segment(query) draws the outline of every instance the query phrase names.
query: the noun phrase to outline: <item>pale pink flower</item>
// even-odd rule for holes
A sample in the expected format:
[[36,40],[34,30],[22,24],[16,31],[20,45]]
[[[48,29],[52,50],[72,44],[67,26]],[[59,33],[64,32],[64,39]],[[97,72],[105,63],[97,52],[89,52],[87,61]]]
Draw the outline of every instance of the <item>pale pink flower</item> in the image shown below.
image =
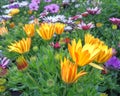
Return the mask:
[[42,18],[48,15],[49,13],[50,12],[44,11],[40,13],[40,17],[38,18]]
[[97,7],[93,8],[87,8],[87,12],[92,15],[99,14],[101,13],[101,9]]
[[117,54],[117,52],[115,48],[112,48],[112,54],[115,55]]
[[7,64],[8,65],[10,61],[11,60],[6,57],[2,58],[3,59],[0,58],[1,59],[0,66],[4,68],[6,68]]
[[53,41],[50,45],[54,47],[56,49],[58,49],[62,46],[60,46],[59,42],[54,43]]
[[74,20],[81,19],[83,17],[80,15],[76,15],[74,16],[69,18],[70,20]]
[[82,23],[78,24],[78,29],[87,30],[88,30],[95,27],[93,23],[91,22],[87,24],[83,23],[85,22],[80,22]]
[[109,19],[112,23],[116,25],[120,25],[120,19],[118,18],[111,17],[113,18],[109,18]]
[[80,14],[84,17],[85,17],[89,15],[89,13],[88,12],[84,12]]

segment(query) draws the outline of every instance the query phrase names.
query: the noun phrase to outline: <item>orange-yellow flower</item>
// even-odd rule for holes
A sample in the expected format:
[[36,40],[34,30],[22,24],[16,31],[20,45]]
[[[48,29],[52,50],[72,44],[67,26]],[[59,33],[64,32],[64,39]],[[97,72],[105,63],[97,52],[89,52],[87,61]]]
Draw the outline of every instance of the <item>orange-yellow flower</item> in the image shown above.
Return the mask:
[[76,39],[72,40],[72,43],[70,44],[68,44],[68,49],[71,56],[74,62],[80,66],[86,66],[84,65],[88,64],[94,60],[98,54],[100,50],[95,46],[97,45],[85,44],[83,47],[80,39],[77,44],[75,40]]
[[1,20],[0,23],[0,25],[5,26],[6,25],[6,21],[5,20]]
[[9,24],[10,28],[14,28],[15,27],[15,23],[13,22],[12,22]]
[[107,48],[109,47],[105,45],[101,45],[100,47],[99,45],[99,49],[100,51],[98,55],[95,59],[96,62],[101,63],[105,62],[109,59],[111,58],[113,51],[112,53],[112,48]]
[[55,23],[55,30],[56,34],[60,35],[61,34],[62,34],[64,30],[65,24],[59,23]]
[[10,43],[12,44],[8,46],[8,50],[11,51],[16,52],[22,54],[29,51],[31,44],[31,38],[26,38],[25,40],[23,37],[23,39],[17,42],[16,40],[15,43]]
[[8,33],[8,31],[6,27],[0,27],[0,34],[1,36]]
[[21,57],[18,57],[16,61],[18,70],[24,70],[28,67],[28,63],[27,62],[23,56],[19,56]]
[[19,9],[15,8],[16,9],[12,9],[8,15],[11,16],[13,16],[19,13],[21,11]]
[[25,24],[25,26],[23,28],[28,37],[30,37],[34,36],[35,28],[34,29],[34,24]]
[[37,30],[38,34],[42,37],[42,39],[46,40],[50,40],[53,36],[55,31],[54,24],[50,23],[43,23],[39,26],[41,27]]
[[28,14],[30,14],[31,15],[33,11],[32,10],[28,10]]
[[98,28],[103,26],[103,23],[98,22],[97,24],[96,22],[96,27],[98,27]]
[[77,73],[77,65],[72,63],[72,62],[65,58],[64,57],[64,61],[61,60],[61,75],[62,79],[64,82],[69,84],[72,83],[76,82],[78,79],[80,77],[86,74],[86,72],[84,71],[79,71],[81,72]]
[[88,44],[86,43],[91,44],[96,44],[103,45],[104,43],[104,42],[97,38],[96,38],[90,34],[89,33],[85,35],[85,44]]

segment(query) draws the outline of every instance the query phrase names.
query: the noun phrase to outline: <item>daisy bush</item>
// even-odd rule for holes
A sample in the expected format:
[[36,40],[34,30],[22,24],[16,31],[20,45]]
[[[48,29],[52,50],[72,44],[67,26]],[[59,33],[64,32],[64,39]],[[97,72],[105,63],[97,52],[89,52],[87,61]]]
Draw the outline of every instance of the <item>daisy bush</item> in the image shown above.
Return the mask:
[[119,74],[120,67],[120,31],[120,6],[119,8],[120,0],[109,1],[111,0],[5,0],[0,2],[0,96],[120,96],[120,86],[119,79],[120,73]]

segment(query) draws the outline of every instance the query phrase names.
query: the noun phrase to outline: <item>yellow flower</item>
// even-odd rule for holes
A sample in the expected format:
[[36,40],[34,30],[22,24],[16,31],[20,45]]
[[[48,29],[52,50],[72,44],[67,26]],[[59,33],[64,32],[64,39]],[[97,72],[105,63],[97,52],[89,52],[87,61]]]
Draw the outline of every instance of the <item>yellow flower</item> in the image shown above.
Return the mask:
[[28,37],[30,37],[34,36],[35,28],[34,29],[34,24],[25,24],[25,26],[23,28]]
[[22,70],[24,70],[28,67],[28,63],[27,62],[23,56],[22,56],[18,57],[18,59],[16,61],[18,70],[24,71]]
[[62,34],[64,30],[65,24],[59,23],[55,23],[55,30],[56,34],[60,35],[61,34]]
[[33,11],[32,10],[28,10],[28,14],[30,14],[31,15]]
[[74,62],[78,63],[78,57],[76,57],[76,53],[83,48],[82,47],[81,41],[80,39],[76,45],[76,43],[75,39],[71,41],[72,45],[68,44],[68,49],[71,56]]
[[101,63],[105,62],[109,59],[111,58],[112,54],[112,48],[107,48],[109,47],[105,45],[101,45],[100,47],[99,45],[99,49],[100,51],[98,55],[95,59],[96,62]]
[[37,52],[39,50],[38,46],[33,46],[33,48],[32,48],[34,52]]
[[6,79],[2,78],[0,78],[0,85],[4,84],[6,81]]
[[42,38],[42,39],[46,40],[50,40],[54,34],[55,31],[54,24],[50,23],[42,23],[40,27],[37,31],[38,33]]
[[96,44],[103,45],[104,43],[104,42],[97,38],[96,38],[90,34],[89,33],[85,35],[85,44],[88,44],[86,43],[91,44]]
[[68,49],[71,56],[74,62],[80,66],[86,66],[84,65],[88,64],[93,61],[98,54],[100,50],[97,48],[96,43],[95,45],[87,44],[85,44],[82,48],[82,44],[80,39],[77,44],[75,40],[76,39],[72,40],[72,43],[70,44],[68,44]]
[[21,11],[19,9],[15,8],[16,9],[12,9],[8,15],[11,16],[13,16],[19,13]]
[[19,22],[18,24],[20,27],[23,26],[23,23]]
[[0,86],[0,92],[4,92],[6,89],[6,87],[4,86]]
[[62,59],[62,54],[60,53],[56,53],[54,57],[57,61],[58,60]]
[[5,26],[6,25],[6,21],[5,20],[1,20],[0,23],[0,25]]
[[103,26],[103,23],[99,23],[101,22],[97,23],[96,22],[96,27],[98,27],[98,28]]
[[25,40],[23,37],[23,39],[17,42],[16,40],[15,43],[10,43],[12,44],[8,46],[8,50],[11,51],[16,52],[22,54],[29,51],[31,44],[31,38],[26,38]]
[[[98,55],[96,56],[95,61],[99,62],[97,63],[102,63],[108,60],[112,55],[111,51],[112,53],[112,49],[108,49],[108,48],[104,43],[104,42],[97,38],[96,38],[90,34],[86,34],[85,37],[85,44],[89,44],[96,45],[96,47],[99,51]],[[97,68],[101,70],[104,69],[100,66],[92,63],[90,63],[90,65]]]
[[15,27],[15,23],[13,22],[12,22],[9,24],[10,28],[14,28]]
[[113,23],[112,28],[114,30],[118,29],[117,28],[117,25],[114,25]]
[[100,96],[107,96],[109,95],[105,93],[101,93]]
[[65,58],[64,57],[64,61],[61,60],[61,75],[62,79],[64,82],[69,84],[72,83],[76,82],[78,79],[80,77],[88,73],[85,73],[87,72],[81,71],[78,73],[77,72],[77,65],[72,63],[72,62]]
[[35,62],[37,60],[37,56],[31,56],[30,59],[31,62]]
[[3,36],[3,35],[8,34],[8,29],[5,27],[0,27],[0,35]]

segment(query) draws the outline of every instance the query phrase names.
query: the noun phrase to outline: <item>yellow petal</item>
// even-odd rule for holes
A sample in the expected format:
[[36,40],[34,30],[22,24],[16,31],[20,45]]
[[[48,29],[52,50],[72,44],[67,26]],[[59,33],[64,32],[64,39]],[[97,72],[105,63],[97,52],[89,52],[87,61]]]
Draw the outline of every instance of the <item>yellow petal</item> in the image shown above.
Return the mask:
[[91,66],[101,70],[104,70],[104,68],[94,63],[89,63],[90,66],[91,64]]

